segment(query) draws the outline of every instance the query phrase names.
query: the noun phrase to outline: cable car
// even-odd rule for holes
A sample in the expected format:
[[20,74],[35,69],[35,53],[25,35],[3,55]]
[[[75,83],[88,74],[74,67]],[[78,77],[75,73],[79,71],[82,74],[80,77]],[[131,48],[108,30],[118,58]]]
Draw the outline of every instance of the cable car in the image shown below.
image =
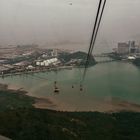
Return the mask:
[[57,85],[57,81],[54,81],[54,93],[59,93],[60,91],[61,90],[57,87],[56,83]]
[[55,86],[57,83],[57,81],[54,81]]
[[84,86],[80,85],[80,91],[83,91],[83,87]]
[[60,91],[61,90],[57,87],[55,87],[54,92],[55,93],[59,93]]

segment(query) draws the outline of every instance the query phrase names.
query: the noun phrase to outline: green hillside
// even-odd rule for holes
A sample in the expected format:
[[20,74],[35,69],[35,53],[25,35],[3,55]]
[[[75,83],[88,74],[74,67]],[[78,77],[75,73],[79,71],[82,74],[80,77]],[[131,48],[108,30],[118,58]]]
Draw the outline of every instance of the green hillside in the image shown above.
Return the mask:
[[42,109],[35,109],[32,105],[34,102],[34,98],[28,97],[24,92],[24,94],[20,91],[14,91],[9,90],[5,87],[0,89],[0,135],[2,135],[10,138],[13,140],[140,140],[140,113],[129,112],[111,113],[87,112],[61,112]]

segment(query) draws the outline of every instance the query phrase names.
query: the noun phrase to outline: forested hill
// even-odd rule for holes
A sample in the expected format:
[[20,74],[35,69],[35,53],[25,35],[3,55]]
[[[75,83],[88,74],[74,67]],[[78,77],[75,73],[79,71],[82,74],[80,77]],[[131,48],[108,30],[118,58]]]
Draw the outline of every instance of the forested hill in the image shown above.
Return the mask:
[[[65,62],[66,63],[74,61],[76,62],[77,60],[77,64],[79,61],[79,65],[84,65],[87,59],[87,53],[79,51],[78,52],[70,53],[63,53],[59,55],[59,59]],[[90,67],[91,65],[95,65],[96,63],[96,62],[93,56],[91,54],[90,56],[89,63]]]
[[16,90],[8,90],[6,85],[0,85],[0,135],[2,135],[12,139],[13,140],[140,140],[140,113],[128,112],[110,113],[88,112],[65,112],[55,111],[44,109],[37,109],[31,104],[34,104],[34,98],[27,96],[24,91]]
[[139,140],[140,136],[140,113],[125,112],[109,114],[105,113],[91,112],[58,112],[49,110],[33,109],[25,109],[21,108],[23,109],[9,110],[8,110],[4,112],[0,112],[0,134],[1,134],[10,138],[13,140]]

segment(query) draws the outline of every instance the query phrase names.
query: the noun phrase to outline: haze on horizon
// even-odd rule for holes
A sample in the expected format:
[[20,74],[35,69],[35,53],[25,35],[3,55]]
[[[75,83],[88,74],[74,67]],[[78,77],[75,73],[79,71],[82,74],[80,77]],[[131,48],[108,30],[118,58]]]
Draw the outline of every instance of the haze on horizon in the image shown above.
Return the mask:
[[[0,45],[17,44],[29,44],[33,43],[38,44],[45,47],[56,47],[61,48],[83,50],[87,50],[92,31],[94,21],[98,3],[99,0],[0,0]],[[140,0],[107,0],[107,5],[104,14],[101,26],[96,44],[96,50],[110,50],[117,45],[117,42],[124,41],[133,40],[140,42],[140,6]]]

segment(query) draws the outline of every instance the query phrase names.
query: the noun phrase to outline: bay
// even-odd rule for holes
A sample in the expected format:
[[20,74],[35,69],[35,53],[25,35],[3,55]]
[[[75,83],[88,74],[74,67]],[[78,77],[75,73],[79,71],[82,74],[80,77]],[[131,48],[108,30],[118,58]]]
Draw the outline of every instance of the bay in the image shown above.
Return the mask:
[[[3,80],[1,77],[0,82],[5,83],[9,85],[13,85],[19,88],[22,88],[28,91],[31,96],[39,97],[49,99],[59,108],[56,109],[60,109],[75,111],[80,110],[84,111],[97,110],[101,110],[105,108],[109,108],[107,109],[112,111],[113,105],[117,100],[117,103],[123,102],[127,102],[140,105],[140,68],[135,66],[131,63],[117,62],[110,62],[112,63],[98,64],[88,69],[85,79],[83,83],[83,91],[80,91],[80,82],[82,78],[83,73],[83,69],[74,68],[71,70],[63,70],[56,72],[52,71],[52,72],[39,73],[32,75],[26,75],[6,77]],[[54,81],[57,81],[60,92],[59,94],[54,94]],[[74,88],[71,88],[73,84]]]

